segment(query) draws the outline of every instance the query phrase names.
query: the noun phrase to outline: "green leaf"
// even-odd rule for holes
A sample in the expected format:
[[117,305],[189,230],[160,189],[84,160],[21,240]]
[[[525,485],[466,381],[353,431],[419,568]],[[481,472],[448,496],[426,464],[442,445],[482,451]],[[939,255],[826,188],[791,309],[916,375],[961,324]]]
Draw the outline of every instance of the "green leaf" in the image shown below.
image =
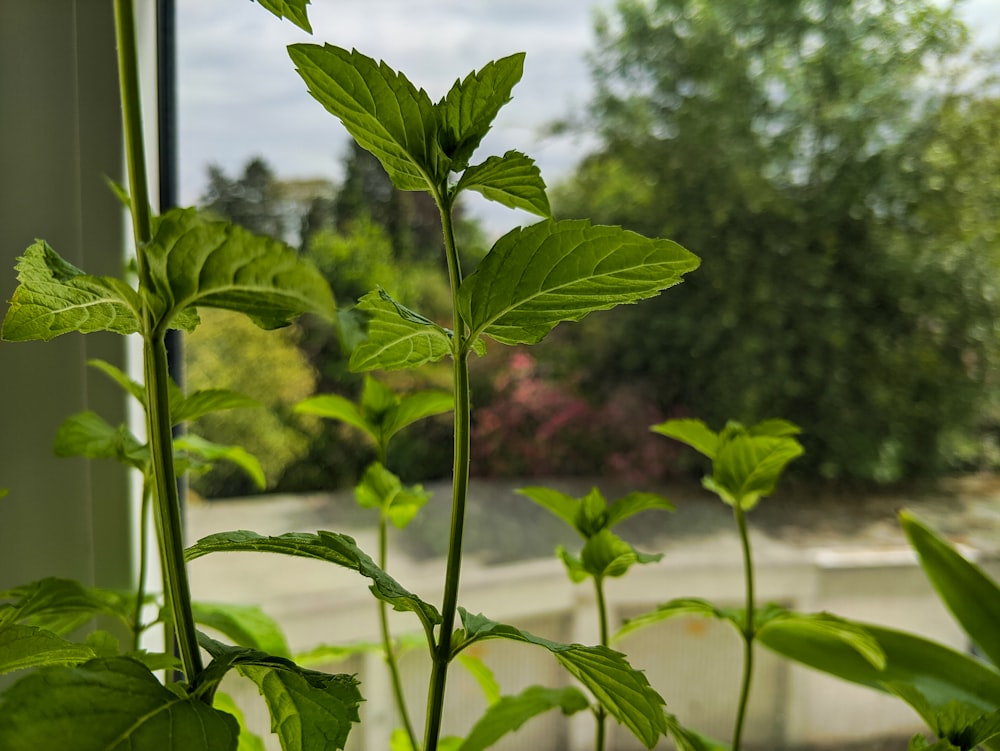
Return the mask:
[[684,443],[710,459],[715,460],[718,447],[719,435],[706,426],[703,421],[695,419],[675,419],[653,426],[651,430]]
[[[95,358],[87,360],[87,365],[94,368],[107,376],[121,387],[125,392],[129,394],[145,407],[146,403],[145,389],[143,385],[127,376],[125,372],[105,360]],[[172,380],[170,384],[175,385]]]
[[406,427],[422,419],[451,411],[454,407],[454,399],[452,394],[444,391],[434,390],[424,390],[403,395],[396,406],[387,413],[381,428],[383,439],[386,443],[397,433]]
[[398,528],[404,528],[427,502],[431,496],[419,485],[404,487],[399,478],[384,467],[381,463],[375,462],[367,467],[360,483],[355,489],[355,495],[359,505],[365,508],[379,509],[383,517],[390,521]]
[[666,719],[669,733],[676,743],[679,751],[730,751],[731,747],[708,738],[681,725],[675,716],[667,714]]
[[567,645],[550,641],[512,627],[494,622],[481,615],[473,615],[459,608],[465,629],[465,640],[458,643],[457,648],[461,649],[478,640],[493,638],[503,638],[539,646],[549,650],[560,664],[587,688],[610,714],[623,724],[648,748],[653,748],[667,729],[663,709],[664,701],[650,686],[643,673],[632,668],[622,654],[602,646]]
[[546,186],[539,169],[533,160],[518,151],[508,151],[501,157],[491,156],[481,164],[470,167],[463,173],[455,190],[474,190],[486,198],[510,208],[523,210],[547,219],[553,217],[546,191]]
[[965,631],[995,666],[1000,666],[1000,636],[997,626],[1000,621],[1000,589],[982,570],[961,556],[949,543],[910,513],[900,512],[900,522],[911,544],[920,557],[922,568],[943,602],[954,615]]
[[294,410],[299,413],[313,415],[329,419],[339,420],[362,431],[377,442],[377,437],[374,426],[368,423],[365,417],[354,403],[345,397],[334,394],[325,394],[309,397],[296,404]]
[[579,500],[560,491],[541,486],[531,486],[515,490],[517,493],[525,496],[549,511],[576,531],[576,515],[579,504]]
[[221,461],[226,461],[236,465],[245,471],[259,489],[265,489],[268,484],[262,467],[258,459],[240,446],[229,446],[214,443],[195,434],[187,433],[174,439],[174,450],[183,454],[211,464]]
[[237,645],[280,657],[290,658],[291,656],[283,631],[276,621],[256,606],[221,603],[192,602],[192,609],[196,623],[212,628],[227,636]]
[[178,398],[171,398],[171,419],[174,424],[195,420],[205,415],[216,412],[240,408],[261,408],[260,402],[236,391],[225,389],[207,389],[195,391],[185,396],[178,388]]
[[794,622],[784,625],[780,620],[761,629],[758,635],[759,641],[777,653],[834,676],[885,692],[889,683],[908,684],[920,691],[935,708],[954,700],[967,703],[989,712],[1000,706],[1000,673],[972,657],[915,635],[865,623],[855,623],[874,638],[884,654],[885,668],[880,670],[848,643],[836,635],[819,630],[811,631]]
[[127,625],[131,624],[134,597],[129,593],[123,593],[85,586],[73,580],[54,578],[47,578],[0,592],[0,600],[13,600],[0,605],[0,626],[18,622],[40,627],[60,635],[68,633],[100,614],[116,617]]
[[888,683],[886,688],[901,698],[913,707],[940,739],[947,740],[962,751],[972,751],[980,745],[1000,734],[1000,709],[985,713],[980,708],[958,701],[951,701],[938,708],[934,707],[919,690],[907,684],[897,683]]
[[517,730],[526,722],[536,716],[553,709],[560,709],[564,715],[570,715],[588,708],[589,703],[586,697],[576,688],[551,689],[540,686],[531,686],[514,696],[506,696],[490,706],[480,720],[475,724],[459,747],[459,751],[482,751],[490,747],[505,735]]
[[214,658],[205,672],[206,680],[216,685],[227,671],[233,668],[256,684],[268,707],[272,719],[271,728],[278,736],[284,751],[310,751],[314,748],[344,749],[352,724],[359,722],[358,705],[363,701],[355,677],[346,675],[333,675],[299,667],[289,660],[251,649],[224,645],[200,634],[199,642]]
[[232,716],[212,708],[198,699],[178,694],[162,685],[153,673],[133,659],[119,657],[92,660],[78,667],[48,667],[32,672],[9,688],[0,698],[0,747],[7,751],[37,751],[41,749],[59,749],[63,751],[108,751],[112,749],[156,749],[160,751],[233,751],[237,748],[238,724]]
[[656,509],[670,511],[675,510],[674,504],[658,494],[642,492],[632,492],[610,504],[607,513],[607,528],[611,529],[624,520],[643,511]]
[[581,561],[585,570],[596,579],[623,576],[632,565],[656,562],[662,559],[662,554],[644,554],[637,551],[628,543],[607,529],[602,529],[589,538],[584,545],[581,555]]
[[358,548],[353,538],[346,535],[323,531],[316,533],[288,533],[275,537],[265,537],[249,531],[236,531],[213,534],[200,540],[186,550],[186,557],[189,561],[210,553],[219,552],[268,552],[307,558],[329,562],[357,571],[374,582],[370,589],[376,597],[390,604],[398,611],[413,612],[419,617],[428,632],[441,621],[441,616],[433,606],[424,602],[406,590],[373,562],[371,558]]
[[482,690],[488,705],[492,705],[501,699],[500,687],[492,671],[480,658],[464,652],[457,655],[456,659],[476,681]]
[[305,399],[296,406],[296,411],[342,421],[365,432],[384,451],[390,439],[402,429],[424,418],[449,411],[453,408],[453,397],[448,392],[432,390],[414,392],[406,395],[398,395],[375,379],[366,374],[362,392],[360,409],[351,401],[338,395],[321,395]]
[[850,648],[876,670],[882,670],[886,665],[886,655],[879,642],[864,626],[828,613],[800,614],[780,608],[770,608],[765,618],[758,610],[757,619],[757,633],[762,635],[779,628],[785,635],[796,633],[806,636],[814,634],[823,638],[827,637]]
[[80,456],[93,459],[109,459],[119,461],[144,471],[149,461],[148,449],[124,425],[113,427],[93,411],[88,411],[68,417],[58,428],[53,449],[56,455],[62,457],[75,457]]
[[557,557],[562,561],[566,568],[568,576],[573,583],[580,583],[586,580],[591,574],[584,565],[582,560],[572,554],[563,545],[558,545],[555,552]]
[[390,370],[414,368],[425,363],[438,361],[452,352],[451,335],[443,328],[426,319],[420,320],[404,314],[402,307],[382,290],[366,294],[360,301],[356,309],[364,313],[368,318],[367,338],[356,347],[350,358],[350,368],[357,372],[377,369]]
[[578,321],[591,312],[650,297],[682,281],[682,274],[697,268],[699,261],[695,256],[669,240],[652,240],[618,227],[593,226],[582,220],[541,222],[525,229],[517,228],[500,239],[460,287],[458,298],[459,309],[474,339],[483,333],[505,344],[536,344],[560,321]]
[[349,51],[330,45],[297,44],[289,46],[288,51],[310,93],[332,114],[340,120],[357,143],[378,158],[395,186],[402,190],[426,190],[441,183],[450,172],[450,163],[437,142],[437,119],[434,106],[426,92],[418,89],[401,74],[356,51]]
[[158,220],[154,236],[147,249],[149,282],[154,294],[149,304],[158,323],[169,322],[183,311],[201,306],[233,310],[246,314],[261,328],[272,329],[286,325],[298,315],[308,312],[331,318],[336,314],[335,304],[328,285],[318,270],[287,245],[267,237],[257,236],[238,226],[208,219],[193,209],[172,209]]
[[44,241],[38,240],[27,249],[17,264],[19,285],[15,290],[0,331],[0,338],[9,341],[48,340],[65,333],[107,331],[126,335],[140,331],[140,305],[137,293],[123,281],[110,277],[99,277],[88,275],[63,259]]
[[22,669],[55,665],[72,665],[87,661],[96,655],[89,646],[68,641],[50,631],[32,626],[8,623],[0,626],[0,675]]
[[748,510],[754,507],[761,498],[772,493],[782,472],[788,463],[803,453],[802,446],[793,438],[785,436],[755,435],[748,431],[741,430],[730,435],[725,433],[721,436],[717,454],[713,462],[713,476],[705,480],[705,487],[718,494],[726,503]]
[[312,33],[312,29],[308,19],[306,6],[310,4],[311,0],[256,0],[261,6],[279,18],[286,18],[306,32]]
[[229,695],[218,691],[214,696],[213,705],[216,709],[231,715],[236,719],[239,725],[239,741],[236,751],[267,751],[262,738],[247,729],[245,719],[242,711]]
[[743,625],[734,620],[732,612],[721,609],[708,601],[700,598],[678,598],[657,606],[654,610],[626,620],[613,636],[612,641],[618,641],[626,635],[642,628],[676,616],[689,615],[732,621],[739,630]]
[[469,74],[464,80],[456,82],[446,96],[436,107],[440,125],[438,138],[443,151],[451,159],[451,170],[457,172],[462,171],[488,131],[499,110],[511,99],[511,91],[520,80],[523,74],[524,53],[518,53],[486,64],[480,71]]

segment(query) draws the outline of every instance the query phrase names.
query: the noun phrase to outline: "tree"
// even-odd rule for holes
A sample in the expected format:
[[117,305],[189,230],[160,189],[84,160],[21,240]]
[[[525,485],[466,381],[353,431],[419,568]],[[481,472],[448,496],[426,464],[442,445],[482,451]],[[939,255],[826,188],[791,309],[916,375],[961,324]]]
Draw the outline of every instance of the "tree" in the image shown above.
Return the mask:
[[285,239],[288,230],[280,209],[274,173],[265,160],[256,156],[245,164],[242,176],[230,179],[218,165],[209,165],[208,170],[209,185],[200,202],[204,208],[255,233],[267,235],[279,239]]
[[730,418],[748,423],[778,415],[804,426],[809,469],[823,476],[889,481],[942,467],[948,442],[971,433],[989,400],[989,374],[997,362],[997,246],[1000,188],[996,176],[996,100],[949,85],[968,49],[968,33],[952,9],[924,0],[885,4],[860,0],[622,0],[598,25],[598,42],[592,61],[597,90],[591,113],[601,144],[557,195],[557,210],[674,238],[704,258],[703,266],[675,293],[641,309],[625,309],[582,326],[576,336],[589,343],[586,365],[591,384],[607,393],[625,378],[643,384],[669,413],[690,412],[715,423]]

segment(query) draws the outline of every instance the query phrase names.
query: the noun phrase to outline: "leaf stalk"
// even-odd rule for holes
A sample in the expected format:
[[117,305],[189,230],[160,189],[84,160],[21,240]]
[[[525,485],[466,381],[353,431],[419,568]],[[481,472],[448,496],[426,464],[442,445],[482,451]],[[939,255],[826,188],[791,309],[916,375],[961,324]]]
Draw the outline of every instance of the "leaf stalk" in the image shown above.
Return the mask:
[[737,713],[734,725],[732,751],[740,751],[750,693],[754,663],[753,643],[756,635],[755,624],[755,589],[754,570],[745,512],[738,502],[733,507],[741,542],[745,577],[745,621],[740,631],[744,646],[744,664]]

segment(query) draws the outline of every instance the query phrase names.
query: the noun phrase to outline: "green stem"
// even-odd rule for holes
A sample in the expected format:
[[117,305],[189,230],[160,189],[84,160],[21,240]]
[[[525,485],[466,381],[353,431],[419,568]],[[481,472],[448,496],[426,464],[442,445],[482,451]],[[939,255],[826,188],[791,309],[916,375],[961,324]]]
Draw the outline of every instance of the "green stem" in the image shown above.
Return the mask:
[[754,663],[753,643],[755,638],[755,610],[754,569],[748,532],[744,510],[736,504],[734,511],[742,546],[745,581],[745,619],[741,634],[744,644],[744,663],[738,707],[733,736],[732,751],[740,751],[742,738],[750,692]]
[[440,212],[448,267],[453,310],[453,325],[454,435],[453,482],[452,511],[442,610],[442,619],[438,641],[432,651],[432,664],[428,696],[424,751],[436,751],[443,717],[446,678],[451,656],[452,635],[456,616],[462,560],[462,545],[470,466],[471,396],[468,359],[468,343],[464,326],[458,308],[458,290],[462,282],[462,275],[455,241],[452,217],[452,199],[444,192],[436,192],[434,196]]
[[140,509],[138,530],[139,538],[138,552],[139,558],[139,568],[137,577],[136,594],[132,626],[132,647],[134,651],[139,651],[141,644],[141,639],[144,629],[142,617],[145,602],[146,590],[148,543],[148,537],[147,522],[149,518],[151,499],[150,479],[148,473],[144,473],[142,488],[142,496]]
[[[409,739],[411,748],[418,749],[417,738],[408,712],[399,669],[392,643],[388,620],[388,606],[386,602],[379,600],[379,614],[384,656],[390,675],[395,702],[405,731]],[[388,525],[385,517],[381,515],[379,525],[379,566],[383,571],[387,571],[388,548],[387,537]]]
[[[193,683],[203,669],[195,628],[183,552],[183,537],[176,477],[173,461],[172,425],[169,408],[167,358],[164,340],[165,328],[155,320],[145,303],[142,310],[144,371],[147,397],[146,413],[153,482],[154,515],[160,545],[165,595],[171,609],[180,655],[187,680]],[[123,114],[123,126],[140,290],[147,284],[145,248],[152,238],[152,223],[145,160],[133,0],[115,0],[114,6],[120,90]]]
[[165,596],[171,612],[180,655],[186,678],[189,683],[196,681],[203,668],[191,603],[191,598],[184,556],[183,533],[176,476],[173,460],[172,425],[169,415],[167,357],[162,330],[146,337],[144,352],[147,398],[147,424],[154,482],[154,513],[161,549]]
[[[596,602],[599,620],[600,638],[600,645],[608,647],[609,639],[608,618],[606,601],[603,588],[603,579],[594,577]],[[599,702],[595,710],[595,751],[604,751],[606,739],[606,724],[607,712]]]

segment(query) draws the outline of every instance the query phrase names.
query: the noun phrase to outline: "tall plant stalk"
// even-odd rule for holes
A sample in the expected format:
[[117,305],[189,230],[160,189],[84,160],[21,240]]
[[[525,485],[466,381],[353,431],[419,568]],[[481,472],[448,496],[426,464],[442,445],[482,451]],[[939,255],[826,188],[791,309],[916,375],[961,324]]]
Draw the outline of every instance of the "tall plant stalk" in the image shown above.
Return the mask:
[[[412,749],[417,750],[417,736],[412,723],[404,693],[400,670],[393,646],[388,619],[388,603],[379,599],[378,604],[381,636],[384,656],[390,676],[393,694],[402,725]],[[384,510],[379,516],[379,556],[378,565],[384,570],[388,571],[388,520]],[[385,445],[378,445],[378,461],[384,466],[386,462]]]
[[[146,393],[146,423],[151,459],[153,511],[160,547],[165,597],[170,609],[181,660],[187,681],[192,682],[203,669],[191,605],[190,591],[184,559],[184,546],[176,475],[173,459],[172,426],[169,409],[167,358],[165,343],[166,325],[155,320],[147,304],[143,301],[142,322],[144,375]],[[144,300],[143,290],[149,281],[143,250],[153,237],[143,139],[133,0],[114,0],[119,76],[127,166],[131,198],[130,204],[139,275],[140,299]]]
[[753,562],[744,508],[737,504],[733,508],[741,542],[745,580],[745,619],[740,631],[744,646],[744,660],[737,714],[734,725],[732,749],[736,751],[740,750],[751,686],[754,663],[754,642],[756,634],[755,619],[755,587]]
[[[602,577],[594,577],[596,603],[599,621],[600,645],[606,648],[609,644],[609,633],[607,608]],[[595,751],[604,751],[606,740],[606,728],[607,712],[599,703],[595,708]]]
[[468,340],[458,308],[458,291],[462,281],[462,273],[455,238],[452,214],[453,202],[446,189],[435,192],[434,197],[440,213],[449,277],[453,314],[454,445],[452,507],[442,609],[442,619],[437,642],[432,652],[432,668],[429,686],[424,751],[435,751],[440,737],[448,668],[451,658],[452,635],[457,610],[462,560],[462,546],[470,470],[471,398],[468,358]]

